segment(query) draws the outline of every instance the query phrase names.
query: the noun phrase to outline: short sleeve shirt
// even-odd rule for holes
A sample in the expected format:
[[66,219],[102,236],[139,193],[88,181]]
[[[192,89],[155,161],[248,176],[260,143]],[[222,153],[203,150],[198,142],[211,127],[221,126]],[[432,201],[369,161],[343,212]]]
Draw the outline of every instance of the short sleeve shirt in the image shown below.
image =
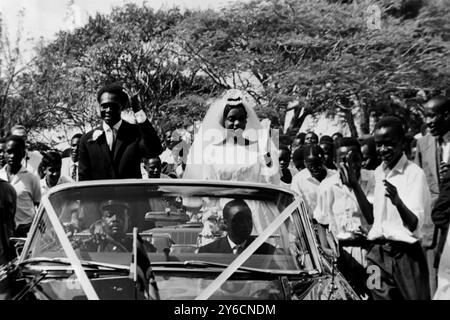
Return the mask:
[[[375,173],[374,207],[373,211],[374,219],[373,225],[368,235],[369,240],[381,238],[408,243],[414,243],[422,236],[420,231],[426,216],[430,215],[431,209],[431,197],[424,171],[414,163],[410,161],[403,155],[391,171],[383,164],[376,168]],[[418,222],[417,228],[412,232],[406,228],[398,211],[389,198],[385,196],[386,191],[383,181],[385,179],[397,188],[398,195],[408,209],[417,216]]]
[[[319,188],[317,206],[314,212],[314,217],[318,223],[329,225],[331,231],[339,240],[349,239],[353,238],[356,233],[366,236],[369,230],[369,225],[365,220],[361,211],[353,190],[343,184],[338,174],[337,174],[323,180]],[[368,201],[372,203],[375,184],[374,172],[369,170],[361,169],[361,173],[359,183]]]
[[[312,176],[309,170],[305,168],[295,175],[292,180],[291,185],[291,189],[303,197],[306,203],[306,204],[310,218],[313,218],[313,213],[316,207],[317,203],[317,197],[319,189],[320,182]],[[327,173],[326,178],[330,177],[337,172],[333,170],[327,169]]]
[[[17,194],[17,201],[15,219],[16,226],[20,225],[29,224],[33,221],[34,216],[36,212],[34,203],[40,202],[41,198],[41,190],[39,178],[35,175],[29,172],[22,166],[22,167],[16,175],[11,176],[10,184],[13,186]],[[8,181],[6,166],[0,170],[0,179]]]

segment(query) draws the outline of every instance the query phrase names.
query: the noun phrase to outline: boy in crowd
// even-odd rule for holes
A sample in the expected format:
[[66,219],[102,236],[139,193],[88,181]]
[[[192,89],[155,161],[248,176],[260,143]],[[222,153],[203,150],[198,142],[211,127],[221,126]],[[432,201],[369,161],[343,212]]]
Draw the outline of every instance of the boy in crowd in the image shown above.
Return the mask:
[[281,183],[280,184],[284,186],[289,187],[292,181],[292,179],[293,175],[290,167],[291,151],[286,147],[281,147],[280,150],[279,154],[280,176]]
[[17,199],[15,215],[15,222],[16,226],[15,235],[17,237],[26,237],[36,212],[36,206],[38,206],[41,199],[41,193],[39,179],[36,175],[30,172],[22,165],[22,161],[25,155],[25,140],[20,136],[13,136],[6,137],[6,145],[5,152],[7,164],[0,171],[0,179],[7,181],[13,186],[17,194]]
[[322,149],[316,144],[310,144],[303,147],[303,155],[306,168],[295,175],[292,180],[291,189],[304,197],[310,218],[312,219],[314,210],[317,204],[317,194],[321,181],[330,176],[336,173],[336,171],[329,170],[324,165],[324,154]]
[[54,151],[49,151],[51,152],[44,153],[41,165],[44,175],[40,182],[41,188],[41,194],[43,195],[47,193],[50,188],[63,183],[73,182],[73,180],[66,176],[61,174],[62,160],[61,156],[58,152]]
[[336,167],[334,163],[334,158],[335,154],[334,150],[335,148],[333,139],[329,136],[325,135],[320,138],[319,144],[322,149],[323,149],[325,158],[324,163],[324,164],[327,168],[332,170],[336,170]]
[[295,167],[298,171],[299,172],[304,169],[305,169],[305,166],[303,152],[303,147],[302,147],[295,149],[292,154],[292,161]]
[[161,159],[158,157],[155,157],[151,158],[143,158],[143,163],[145,171],[146,169],[147,177],[150,178],[169,178],[171,177],[161,173],[162,171],[162,166]]
[[373,217],[368,216],[368,224],[374,222],[367,238],[373,242],[367,254],[368,267],[376,267],[380,272],[380,285],[371,289],[374,299],[383,300],[403,299],[414,300],[425,300],[430,299],[430,289],[428,279],[429,273],[425,256],[419,240],[421,236],[420,232],[425,216],[430,215],[431,205],[430,195],[424,172],[415,164],[407,159],[403,152],[404,140],[405,133],[400,120],[395,117],[387,117],[380,120],[375,127],[375,137],[376,149],[382,160],[382,164],[376,168],[373,213]]
[[339,174],[332,175],[320,184],[318,196],[318,203],[314,213],[314,218],[318,223],[319,241],[326,252],[330,246],[327,239],[327,231],[331,231],[339,242],[340,252],[338,263],[339,269],[354,286],[357,291],[362,294],[368,294],[366,284],[367,274],[365,269],[367,265],[366,256],[369,243],[366,238],[370,226],[366,217],[372,216],[372,205],[375,182],[373,172],[361,168],[362,158],[360,147],[357,139],[346,137],[336,141],[336,155]]

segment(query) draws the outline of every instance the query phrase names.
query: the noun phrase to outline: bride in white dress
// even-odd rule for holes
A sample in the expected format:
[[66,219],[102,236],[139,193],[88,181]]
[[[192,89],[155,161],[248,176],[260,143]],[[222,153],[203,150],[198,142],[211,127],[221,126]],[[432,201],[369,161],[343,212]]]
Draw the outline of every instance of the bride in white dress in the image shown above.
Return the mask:
[[[195,137],[187,158],[186,168],[183,177],[184,179],[217,180],[256,182],[275,184],[280,182],[278,159],[278,151],[270,137],[269,128],[263,128],[247,95],[241,91],[232,89],[226,92],[223,98],[218,100],[211,105],[207,112],[200,128]],[[266,208],[261,208],[261,203],[254,201],[246,201],[253,212],[254,233],[260,233],[273,219],[278,210],[265,205]],[[202,219],[205,225],[203,236],[208,237],[219,228],[218,223],[207,223],[212,218],[208,215],[217,215],[220,221],[222,209],[224,204],[204,199],[202,206],[204,211]],[[204,207],[213,208],[209,210]]]

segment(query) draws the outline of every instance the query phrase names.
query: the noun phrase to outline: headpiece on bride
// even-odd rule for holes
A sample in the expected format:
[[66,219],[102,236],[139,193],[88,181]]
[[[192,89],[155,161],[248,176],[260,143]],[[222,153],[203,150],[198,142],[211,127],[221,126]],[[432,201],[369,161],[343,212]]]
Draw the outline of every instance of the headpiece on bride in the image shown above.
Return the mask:
[[[195,136],[188,155],[186,169],[182,178],[195,178],[202,179],[204,169],[203,152],[208,149],[210,145],[218,145],[224,142],[227,136],[227,131],[224,126],[224,113],[227,106],[233,107],[238,106],[242,106],[245,110],[247,117],[245,129],[241,136],[251,142],[257,142],[258,146],[258,152],[262,155],[266,153],[268,144],[272,145],[271,149],[276,151],[276,148],[268,138],[268,134],[263,134],[271,128],[263,128],[254,108],[255,103],[246,92],[236,89],[232,89],[225,92],[223,96],[212,103],[208,109],[199,129]],[[277,155],[273,159],[276,168],[278,164]]]

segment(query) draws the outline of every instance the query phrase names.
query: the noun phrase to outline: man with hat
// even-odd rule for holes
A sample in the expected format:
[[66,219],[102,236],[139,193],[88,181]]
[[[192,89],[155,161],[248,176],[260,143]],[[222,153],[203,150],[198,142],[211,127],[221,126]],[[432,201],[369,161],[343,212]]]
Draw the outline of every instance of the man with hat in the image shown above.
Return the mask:
[[[84,244],[84,250],[88,251],[107,252],[132,252],[133,242],[132,237],[127,237],[127,232],[130,228],[130,217],[129,212],[130,208],[128,204],[124,202],[116,200],[107,200],[100,204],[101,219],[93,223],[89,229],[92,237],[88,242]],[[146,250],[151,252],[155,252],[156,248],[148,242],[144,241]]]

